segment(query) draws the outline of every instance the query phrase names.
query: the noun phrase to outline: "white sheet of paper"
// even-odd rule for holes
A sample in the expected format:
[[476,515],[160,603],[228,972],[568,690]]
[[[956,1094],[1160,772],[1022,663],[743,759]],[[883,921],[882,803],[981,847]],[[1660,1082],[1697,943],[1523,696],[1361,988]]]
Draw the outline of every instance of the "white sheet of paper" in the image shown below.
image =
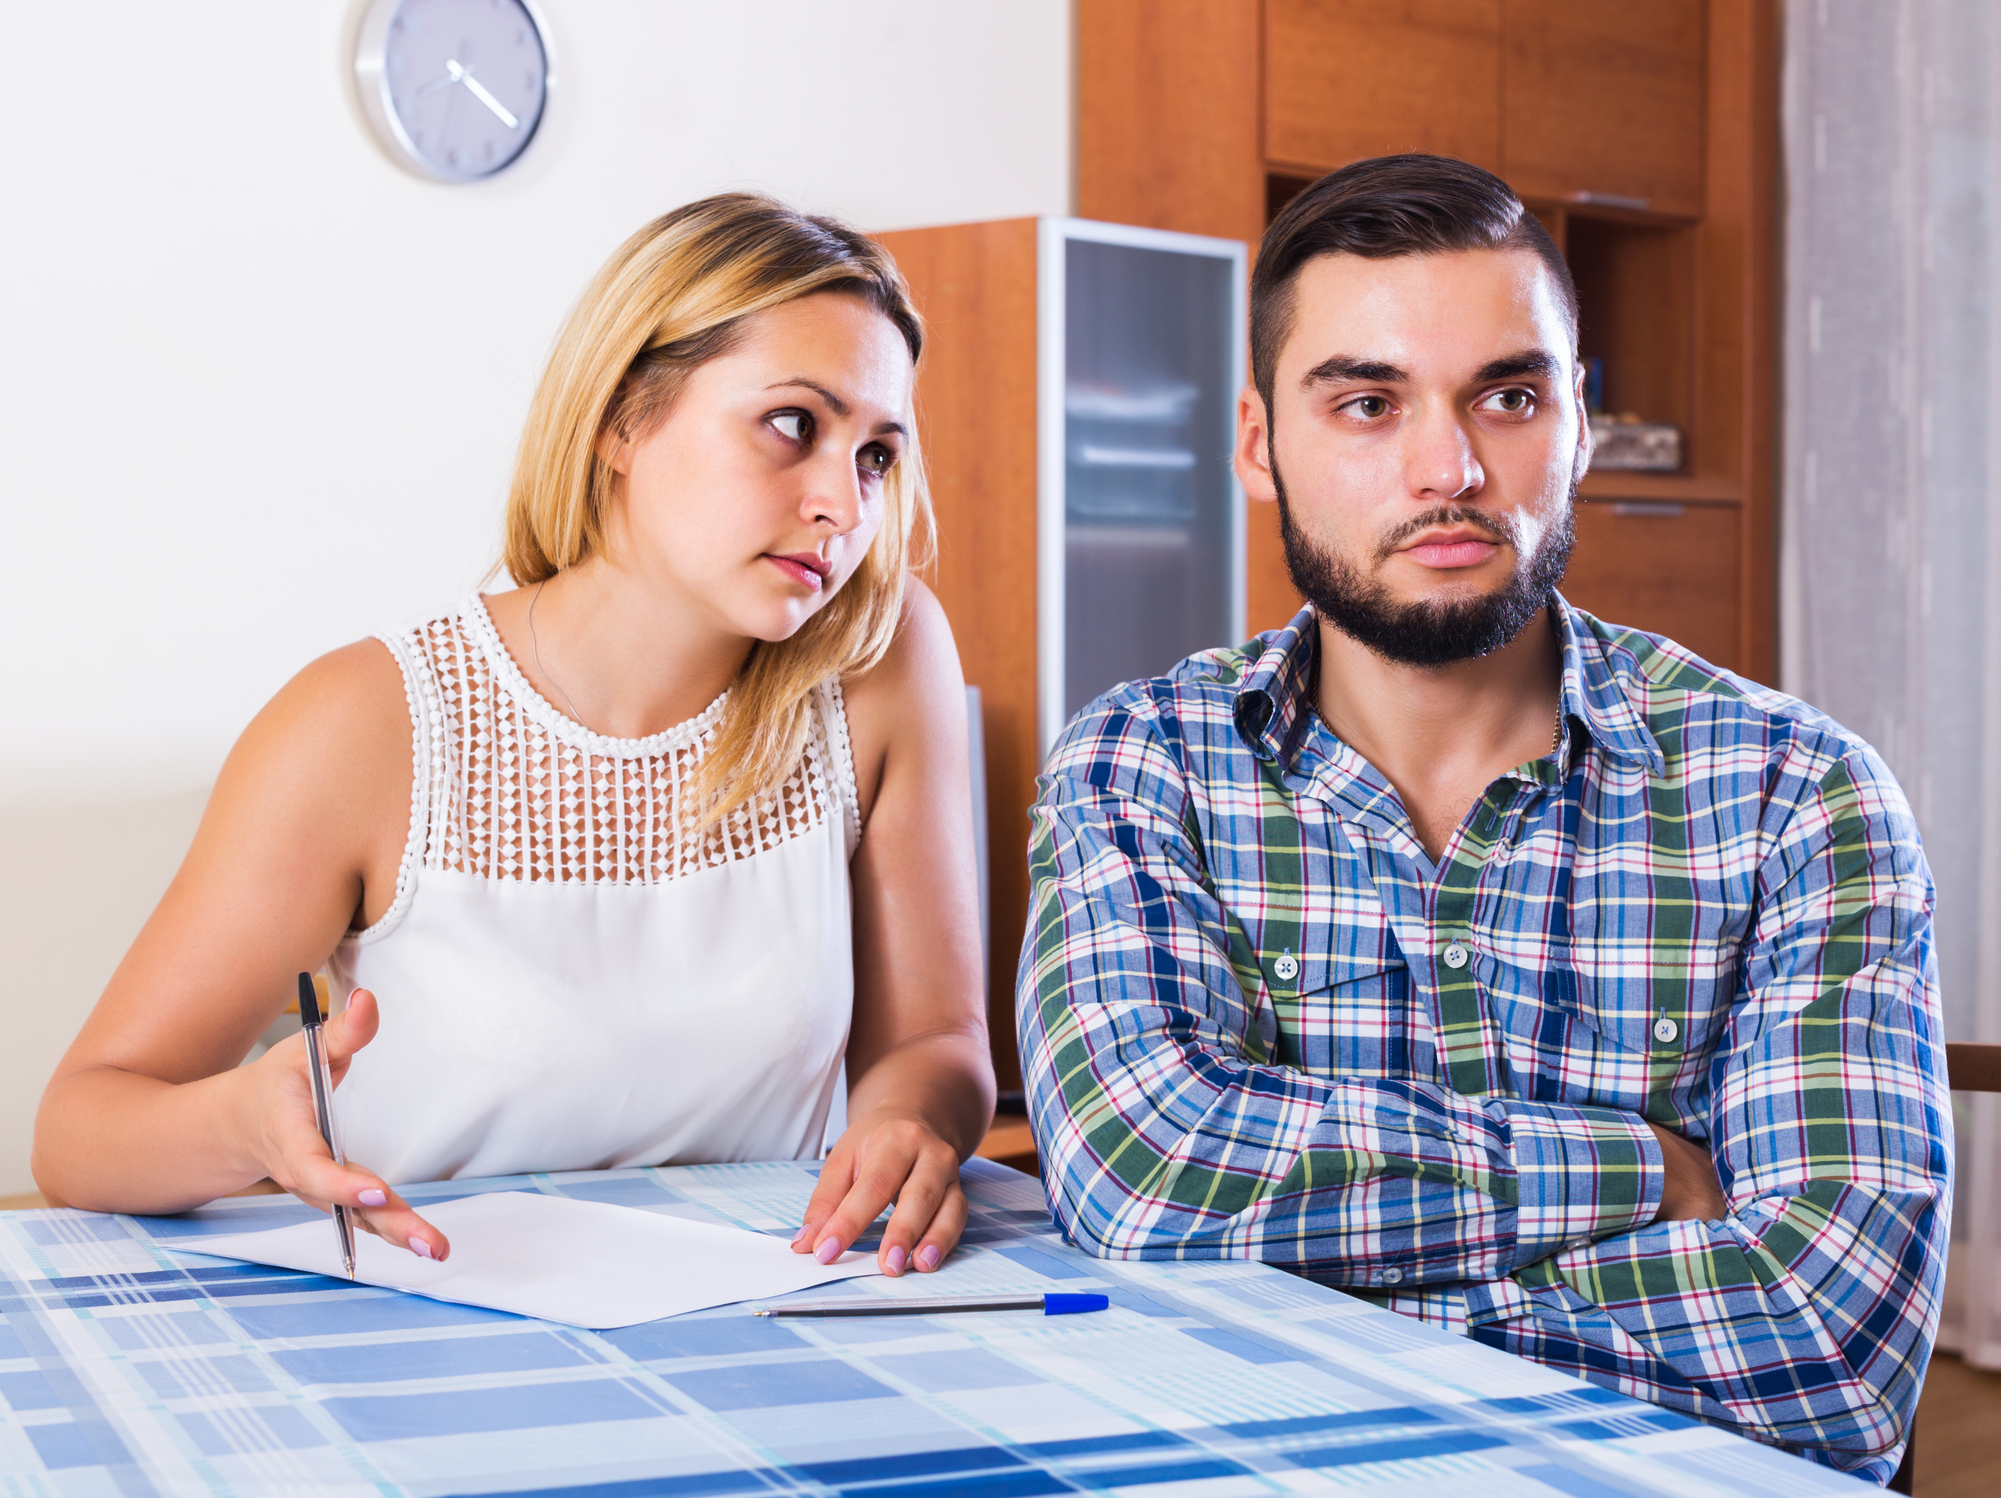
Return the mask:
[[[436,1264],[357,1229],[355,1282],[602,1331],[740,1301],[772,1297],[840,1280],[879,1273],[874,1256],[850,1252],[829,1266],[791,1250],[788,1242],[752,1232],[609,1204],[526,1192],[497,1192],[417,1207],[450,1241],[450,1256]],[[279,1266],[343,1278],[335,1229],[330,1218],[265,1231],[179,1240],[173,1251]]]

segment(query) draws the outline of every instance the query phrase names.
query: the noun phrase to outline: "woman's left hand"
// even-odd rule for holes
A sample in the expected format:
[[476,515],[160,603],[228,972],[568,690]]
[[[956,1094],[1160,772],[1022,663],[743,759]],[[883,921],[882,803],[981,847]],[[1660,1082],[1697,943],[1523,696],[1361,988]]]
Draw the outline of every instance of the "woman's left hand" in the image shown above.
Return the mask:
[[912,1265],[925,1272],[935,1269],[960,1238],[969,1210],[960,1184],[958,1151],[918,1115],[883,1107],[852,1122],[823,1163],[817,1187],[808,1203],[802,1228],[793,1241],[794,1252],[811,1253],[823,1263],[832,1263],[866,1232],[887,1205],[896,1204],[876,1254],[883,1273],[895,1277]]

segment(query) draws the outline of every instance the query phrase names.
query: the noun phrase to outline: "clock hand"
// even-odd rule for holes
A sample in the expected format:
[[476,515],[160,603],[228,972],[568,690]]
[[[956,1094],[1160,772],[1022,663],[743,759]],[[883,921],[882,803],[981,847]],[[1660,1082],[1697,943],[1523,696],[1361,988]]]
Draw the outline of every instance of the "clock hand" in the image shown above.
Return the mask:
[[476,80],[469,69],[460,69],[457,78],[468,90],[510,129],[519,129],[519,120]]
[[457,80],[451,73],[447,74],[418,89],[414,96],[420,98],[427,97],[441,89],[451,86]]

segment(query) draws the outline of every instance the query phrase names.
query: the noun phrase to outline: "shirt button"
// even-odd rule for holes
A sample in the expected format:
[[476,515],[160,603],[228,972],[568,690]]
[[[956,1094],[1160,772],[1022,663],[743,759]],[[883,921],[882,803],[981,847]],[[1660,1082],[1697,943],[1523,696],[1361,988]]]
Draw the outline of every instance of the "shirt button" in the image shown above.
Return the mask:
[[1384,1270],[1381,1276],[1382,1282],[1387,1285],[1396,1285],[1401,1283],[1404,1278],[1404,1272],[1398,1268],[1392,1267]]
[[1463,968],[1467,964],[1468,956],[1465,946],[1454,940],[1446,946],[1443,952],[1443,960],[1448,967],[1455,970]]
[[1679,1031],[1677,1022],[1663,1015],[1655,1024],[1652,1032],[1656,1041],[1663,1044],[1671,1043],[1678,1037]]
[[1275,961],[1273,967],[1275,975],[1282,981],[1291,982],[1299,973],[1299,962],[1290,953],[1286,953]]

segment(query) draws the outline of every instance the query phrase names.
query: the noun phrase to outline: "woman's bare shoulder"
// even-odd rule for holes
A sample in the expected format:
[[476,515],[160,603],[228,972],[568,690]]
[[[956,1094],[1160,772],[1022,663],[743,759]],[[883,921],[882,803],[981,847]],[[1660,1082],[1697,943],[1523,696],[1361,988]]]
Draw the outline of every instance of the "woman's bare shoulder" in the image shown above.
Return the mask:
[[891,647],[878,665],[843,684],[863,815],[866,819],[886,764],[896,753],[963,755],[966,729],[964,679],[950,624],[934,592],[914,577],[907,585],[902,617]]
[[412,727],[401,668],[382,641],[366,638],[317,657],[286,683],[246,727],[230,754],[218,783],[218,792],[247,791],[260,801],[275,790],[298,806],[329,803],[407,805],[412,757]]
[[935,594],[920,580],[912,577],[907,584],[901,619],[889,650],[874,667],[843,682],[843,692],[852,719],[859,725],[882,719],[893,720],[913,707],[963,690],[963,677],[951,626]]
[[350,750],[375,737],[385,728],[398,727],[407,741],[410,720],[402,669],[384,642],[369,637],[338,648],[308,663],[279,690],[251,726],[269,718],[280,728],[309,728],[341,739]]

